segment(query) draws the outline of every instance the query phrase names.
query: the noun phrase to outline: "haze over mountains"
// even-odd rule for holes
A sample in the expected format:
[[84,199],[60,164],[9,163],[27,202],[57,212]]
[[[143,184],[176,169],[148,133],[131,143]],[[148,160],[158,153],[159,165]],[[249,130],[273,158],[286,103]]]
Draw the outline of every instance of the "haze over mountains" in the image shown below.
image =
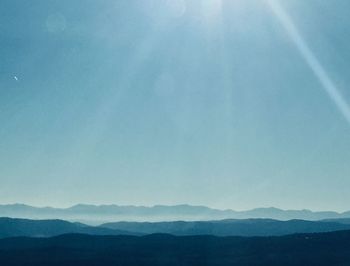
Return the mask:
[[24,236],[31,237],[50,237],[63,234],[74,233],[94,235],[144,235],[158,233],[163,233],[181,236],[192,235],[238,236],[278,236],[296,233],[306,233],[327,232],[345,230],[350,230],[350,224],[339,221],[310,221],[298,220],[282,221],[267,219],[225,220],[215,221],[200,221],[192,222],[188,221],[164,222],[123,222],[109,223],[98,226],[90,226],[80,223],[74,223],[61,220],[34,220],[2,217],[0,220],[0,238]]
[[[111,265],[214,265],[349,265],[350,261],[349,243],[350,245],[350,218],[329,219],[317,221],[295,220],[284,221],[269,219],[234,219],[203,221],[136,222],[115,222],[92,226],[76,222],[70,222],[62,220],[36,220],[1,217],[0,222],[0,265],[12,266],[19,265],[37,266],[46,265],[82,265],[86,266]],[[95,213],[95,215],[111,215],[110,208],[117,210],[118,206],[92,206],[81,205],[66,209],[42,208],[37,208],[24,205],[15,205],[16,213],[26,215],[40,214],[63,215],[72,211],[71,215]],[[176,209],[183,215],[192,214],[193,210],[205,210],[209,208],[189,206],[187,204],[184,210],[179,206],[161,206],[162,215]],[[149,208],[143,207],[147,214],[158,207]],[[294,211],[294,213],[303,213],[303,211]],[[216,213],[221,211],[209,209]],[[130,207],[135,210],[140,207]],[[93,209],[100,210],[92,213]]]
[[141,206],[100,205],[94,205],[80,204],[67,208],[39,207],[35,207],[23,204],[8,204],[6,205],[0,205],[0,216],[35,219],[60,219],[76,221],[83,221],[92,224],[98,224],[106,222],[125,221],[175,221],[179,220],[196,221],[212,220],[233,219],[240,219],[263,218],[281,220],[286,220],[297,219],[313,221],[327,219],[337,219],[350,218],[350,211],[340,213],[332,211],[327,211],[315,212],[308,210],[284,210],[276,208],[258,208],[245,211],[223,210],[215,209],[203,206],[181,205],[168,206],[162,205],[156,205],[151,207]]
[[340,220],[334,221],[315,221],[295,220],[283,221],[268,219],[241,219],[237,220],[227,219],[229,220],[209,221],[188,221],[160,222],[119,222],[102,224],[101,227],[123,231],[136,232],[140,234],[146,234],[163,233],[181,236],[192,235],[204,235],[227,236],[278,236],[299,233],[306,233],[327,232],[343,230],[350,230],[350,224],[344,223]]

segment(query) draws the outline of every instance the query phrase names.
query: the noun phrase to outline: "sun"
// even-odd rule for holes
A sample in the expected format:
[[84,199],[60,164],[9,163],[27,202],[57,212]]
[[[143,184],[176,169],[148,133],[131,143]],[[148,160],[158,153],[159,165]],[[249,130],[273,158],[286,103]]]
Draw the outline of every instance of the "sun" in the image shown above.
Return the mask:
[[214,20],[215,19],[222,14],[222,0],[204,0],[200,2],[201,4],[201,12],[204,17],[210,21]]

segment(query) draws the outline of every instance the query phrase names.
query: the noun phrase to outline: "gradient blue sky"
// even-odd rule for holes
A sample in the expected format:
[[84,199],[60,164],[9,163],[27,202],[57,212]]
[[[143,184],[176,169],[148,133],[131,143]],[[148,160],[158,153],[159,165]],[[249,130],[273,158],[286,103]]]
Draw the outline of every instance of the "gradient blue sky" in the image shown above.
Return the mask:
[[301,208],[341,210],[350,209],[350,118],[348,113],[350,72],[350,2],[346,0],[327,1],[209,0],[147,0],[143,1],[45,0],[1,0],[0,5],[0,203],[20,202],[37,205],[67,206],[78,202],[99,204],[106,203],[147,205],[189,203],[238,210],[266,206],[297,209]]

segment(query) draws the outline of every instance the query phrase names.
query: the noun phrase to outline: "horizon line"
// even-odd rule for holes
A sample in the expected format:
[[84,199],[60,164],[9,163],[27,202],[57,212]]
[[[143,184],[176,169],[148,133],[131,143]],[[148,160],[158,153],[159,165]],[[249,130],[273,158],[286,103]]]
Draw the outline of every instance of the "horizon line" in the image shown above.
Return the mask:
[[205,205],[201,205],[185,203],[173,204],[161,204],[145,205],[127,204],[105,203],[101,204],[95,203],[77,203],[60,207],[58,206],[41,205],[29,204],[21,202],[13,202],[11,203],[0,203],[0,207],[1,206],[22,205],[30,207],[39,208],[65,209],[68,209],[77,206],[81,205],[98,207],[107,206],[128,207],[153,208],[158,206],[167,207],[187,206],[194,207],[202,207],[222,211],[227,211],[242,212],[255,210],[260,209],[273,209],[285,211],[309,211],[314,213],[317,212],[332,212],[340,214],[350,211],[350,209],[339,211],[341,210],[318,210],[306,208],[295,209],[289,208],[284,208],[272,206],[263,206],[244,209],[222,208],[218,208]]

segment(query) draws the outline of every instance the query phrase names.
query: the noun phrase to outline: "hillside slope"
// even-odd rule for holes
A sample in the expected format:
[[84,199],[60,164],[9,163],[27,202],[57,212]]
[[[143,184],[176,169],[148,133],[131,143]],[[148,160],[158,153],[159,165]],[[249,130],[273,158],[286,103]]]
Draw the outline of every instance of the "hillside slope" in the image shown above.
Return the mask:
[[313,234],[302,234],[279,237],[257,237],[251,238],[233,237],[194,236],[179,237],[159,234],[140,237],[130,236],[99,236],[77,235],[65,235],[52,238],[13,238],[0,240],[0,265],[12,266],[25,265],[29,266],[58,265],[73,266],[121,265],[132,266],[136,265],[149,266],[166,265],[170,266],[193,265],[270,265],[318,265],[350,265],[350,231],[340,231],[338,232]]

